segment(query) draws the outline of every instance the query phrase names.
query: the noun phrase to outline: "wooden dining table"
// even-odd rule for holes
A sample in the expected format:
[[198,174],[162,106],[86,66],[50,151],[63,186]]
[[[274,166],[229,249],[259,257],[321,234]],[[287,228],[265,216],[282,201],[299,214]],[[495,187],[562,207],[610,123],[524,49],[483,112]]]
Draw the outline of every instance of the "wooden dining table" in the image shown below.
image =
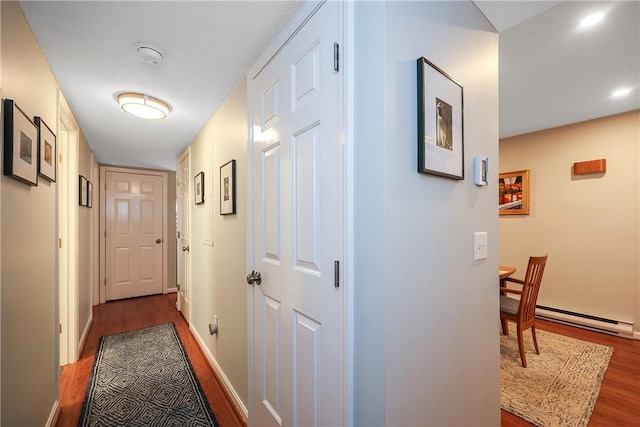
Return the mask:
[[514,274],[516,270],[516,268],[515,267],[507,266],[501,266],[503,265],[499,266],[499,275],[501,282],[508,277]]

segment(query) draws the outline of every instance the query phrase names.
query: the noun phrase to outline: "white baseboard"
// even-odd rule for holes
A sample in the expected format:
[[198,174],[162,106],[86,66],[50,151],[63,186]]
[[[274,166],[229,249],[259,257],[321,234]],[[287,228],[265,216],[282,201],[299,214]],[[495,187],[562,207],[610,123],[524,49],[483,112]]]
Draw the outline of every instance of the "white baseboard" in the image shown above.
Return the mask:
[[176,293],[178,290],[177,286],[173,286],[175,287],[171,287],[167,288],[166,294],[172,293]]
[[45,425],[45,427],[55,427],[59,417],[60,411],[59,401],[57,399],[54,403],[54,404],[48,419]]
[[634,331],[633,335],[635,340],[640,340],[640,331]]
[[91,314],[88,320],[78,345],[78,353],[75,358],[75,361],[79,360],[79,357],[82,353],[85,343],[92,325],[93,319],[93,315]]
[[206,358],[209,365],[216,375],[222,382],[222,384],[228,396],[230,396],[232,404],[233,404],[237,412],[241,414],[243,420],[246,426],[247,425],[248,419],[248,410],[240,398],[230,382],[217,362],[201,337],[190,321],[189,324],[189,328]]

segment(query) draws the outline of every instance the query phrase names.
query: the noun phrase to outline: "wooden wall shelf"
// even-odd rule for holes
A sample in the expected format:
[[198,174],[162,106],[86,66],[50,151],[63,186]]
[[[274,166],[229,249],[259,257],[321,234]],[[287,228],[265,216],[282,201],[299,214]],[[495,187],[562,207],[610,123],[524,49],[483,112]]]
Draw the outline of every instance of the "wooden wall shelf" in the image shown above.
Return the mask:
[[594,173],[606,172],[606,159],[600,159],[596,160],[578,162],[574,163],[573,170],[574,174],[578,175]]

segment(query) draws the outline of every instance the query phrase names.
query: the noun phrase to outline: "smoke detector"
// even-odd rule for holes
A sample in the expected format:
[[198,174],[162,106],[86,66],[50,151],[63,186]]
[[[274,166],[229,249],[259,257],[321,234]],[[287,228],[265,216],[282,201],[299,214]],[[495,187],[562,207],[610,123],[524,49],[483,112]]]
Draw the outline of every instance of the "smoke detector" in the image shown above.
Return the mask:
[[137,54],[140,60],[144,63],[151,65],[157,66],[161,65],[163,60],[163,56],[159,49],[156,47],[147,43],[138,43],[136,46]]

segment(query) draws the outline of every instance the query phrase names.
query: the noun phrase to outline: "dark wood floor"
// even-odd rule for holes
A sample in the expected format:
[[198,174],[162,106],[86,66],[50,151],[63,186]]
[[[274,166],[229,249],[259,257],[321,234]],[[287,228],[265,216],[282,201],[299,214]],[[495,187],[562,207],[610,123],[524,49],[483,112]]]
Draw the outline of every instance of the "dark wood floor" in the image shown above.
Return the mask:
[[[100,336],[170,322],[175,323],[198,378],[221,427],[244,426],[243,422],[234,410],[217,379],[211,370],[197,343],[189,331],[187,322],[175,308],[176,294],[169,294],[112,302],[94,307],[93,324],[79,361],[64,368],[61,377],[60,415],[57,427],[76,427],[98,343]],[[539,329],[613,347],[614,352],[603,381],[601,390],[589,426],[640,426],[640,341],[633,341],[544,321],[536,321]],[[533,425],[505,411],[501,411],[502,427],[531,426]]]
[[69,427],[77,425],[87,385],[99,339],[103,335],[107,335],[170,322],[174,322],[187,353],[212,409],[221,427],[240,427],[244,425],[209,366],[196,341],[189,331],[188,325],[182,316],[175,308],[176,294],[168,294],[110,302],[93,308],[93,324],[78,362],[64,367],[60,379],[60,403],[61,409],[57,424],[58,427]]
[[[541,320],[536,320],[537,329],[546,331],[612,347],[614,351],[603,380],[601,390],[588,427],[601,426],[605,427],[640,426],[640,340],[630,340]],[[502,427],[533,426],[533,425],[510,413],[501,410]]]

